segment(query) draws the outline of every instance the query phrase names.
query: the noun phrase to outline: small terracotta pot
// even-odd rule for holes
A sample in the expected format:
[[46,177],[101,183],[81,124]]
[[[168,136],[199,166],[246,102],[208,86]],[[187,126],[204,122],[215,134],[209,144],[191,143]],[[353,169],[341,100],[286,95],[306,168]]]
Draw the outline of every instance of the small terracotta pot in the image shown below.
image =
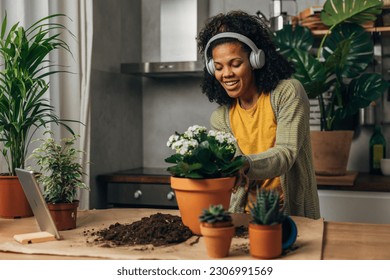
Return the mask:
[[225,209],[228,209],[230,204],[230,199],[236,178],[232,177],[208,179],[192,179],[175,177],[171,177],[171,188],[175,191],[175,195],[178,205],[183,224],[189,227],[194,234],[201,235],[199,217],[201,214],[203,209],[208,209],[212,204],[215,205],[222,204]]
[[5,218],[16,218],[29,217],[33,216],[33,213],[25,194],[17,176],[0,176],[0,217]]
[[223,258],[228,256],[231,243],[233,237],[235,233],[235,227],[229,222],[230,226],[223,225],[219,226],[211,226],[211,224],[205,223],[200,223],[200,230],[203,236],[208,256],[212,258]]
[[251,256],[261,259],[271,259],[276,258],[281,255],[282,251],[282,224],[270,225],[261,225],[250,223],[249,226],[249,234],[250,252]]
[[75,201],[71,203],[58,203],[54,204],[50,203],[47,204],[48,208],[57,228],[57,230],[61,231],[62,230],[68,230],[76,228],[77,214],[77,209],[79,205],[79,201]]

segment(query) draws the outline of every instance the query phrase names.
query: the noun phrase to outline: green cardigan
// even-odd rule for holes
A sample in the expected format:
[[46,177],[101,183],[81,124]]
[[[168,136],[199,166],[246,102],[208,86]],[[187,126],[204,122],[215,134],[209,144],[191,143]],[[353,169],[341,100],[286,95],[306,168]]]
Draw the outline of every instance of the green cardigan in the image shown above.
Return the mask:
[[[303,87],[299,81],[293,79],[281,81],[274,91],[271,92],[271,105],[274,112],[277,124],[276,139],[275,146],[262,153],[249,155],[245,155],[249,161],[250,167],[247,175],[249,179],[265,179],[280,176],[284,197],[286,214],[290,215],[301,216],[316,219],[320,218],[319,202],[315,175],[313,167],[310,137],[309,114],[309,101],[306,93]],[[224,131],[232,133],[229,118],[229,110],[228,106],[220,106],[212,113],[210,121],[212,129],[217,130]],[[246,194],[243,187],[239,187],[237,191],[232,196],[230,208],[229,210],[233,212],[244,212]],[[243,154],[237,146],[237,148],[237,155]]]

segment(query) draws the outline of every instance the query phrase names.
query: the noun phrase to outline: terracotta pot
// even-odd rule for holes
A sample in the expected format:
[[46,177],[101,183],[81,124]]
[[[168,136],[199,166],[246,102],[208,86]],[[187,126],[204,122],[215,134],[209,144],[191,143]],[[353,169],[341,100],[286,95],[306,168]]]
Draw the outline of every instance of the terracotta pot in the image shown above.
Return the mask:
[[314,167],[316,175],[331,176],[341,176],[346,174],[350,150],[354,132],[347,130],[342,131],[311,131],[311,140],[313,160]]
[[17,176],[0,176],[0,217],[5,218],[15,218],[30,217],[34,215]]
[[271,259],[276,258],[280,256],[282,252],[282,224],[270,225],[261,225],[250,223],[249,226],[249,244],[250,252],[251,256],[261,259]]
[[210,179],[194,179],[171,177],[171,188],[175,191],[175,195],[178,205],[183,224],[189,227],[194,234],[201,235],[199,217],[201,214],[203,209],[207,209],[212,204],[217,205],[222,204],[225,209],[229,208],[231,194],[235,181],[235,177],[218,178]]
[[58,203],[54,204],[50,203],[47,204],[48,208],[57,228],[57,230],[68,230],[76,228],[77,214],[77,209],[79,205],[79,201],[75,201],[71,203]]
[[228,256],[231,243],[233,237],[235,233],[235,228],[230,222],[230,226],[223,225],[219,226],[218,225],[210,226],[213,224],[201,223],[200,228],[201,233],[203,236],[208,256],[212,258],[223,258]]

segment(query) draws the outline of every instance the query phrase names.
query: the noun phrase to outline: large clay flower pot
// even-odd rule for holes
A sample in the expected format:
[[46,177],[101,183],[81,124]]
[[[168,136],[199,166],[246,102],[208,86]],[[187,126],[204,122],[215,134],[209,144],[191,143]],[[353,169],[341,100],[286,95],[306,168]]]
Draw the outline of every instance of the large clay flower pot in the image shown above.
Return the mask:
[[311,131],[311,140],[313,160],[314,167],[316,175],[329,176],[341,176],[346,174],[349,155],[353,137],[353,131],[346,130],[342,131]]
[[249,226],[249,242],[250,252],[251,256],[261,259],[271,259],[276,258],[281,255],[282,251],[282,224],[270,225],[261,225],[250,223]]
[[0,176],[0,217],[5,218],[15,218],[30,217],[34,215],[17,176]]
[[217,205],[222,204],[225,209],[229,208],[231,194],[235,181],[235,177],[218,178],[210,179],[192,179],[175,177],[171,177],[171,188],[175,191],[175,195],[178,205],[183,224],[189,227],[194,234],[201,235],[199,217],[203,209],[209,208],[211,204]]
[[76,228],[77,214],[77,210],[79,203],[79,201],[75,201],[71,203],[59,203],[53,204],[49,203],[47,204],[48,208],[57,228],[57,230],[68,230]]
[[231,224],[228,226],[212,226],[206,223],[201,223],[200,226],[201,233],[203,236],[208,256],[212,258],[223,258],[228,256],[231,243],[233,237],[235,233],[235,227]]

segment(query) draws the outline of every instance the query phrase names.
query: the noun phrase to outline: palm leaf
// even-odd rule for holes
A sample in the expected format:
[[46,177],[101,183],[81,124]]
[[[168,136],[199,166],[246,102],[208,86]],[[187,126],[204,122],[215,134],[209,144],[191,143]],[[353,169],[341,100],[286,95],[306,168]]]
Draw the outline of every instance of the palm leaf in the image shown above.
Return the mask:
[[[72,129],[56,116],[54,109],[50,104],[48,100],[43,97],[49,86],[44,77],[67,71],[59,70],[46,70],[54,66],[47,58],[50,52],[54,50],[64,50],[70,52],[69,46],[59,37],[62,31],[67,31],[66,27],[61,24],[45,22],[55,17],[64,15],[56,14],[41,19],[26,29],[17,23],[13,25],[7,34],[7,18],[5,17],[2,23],[1,32],[0,50],[1,58],[4,62],[4,70],[0,71],[0,127],[0,139],[4,144],[3,154],[7,162],[9,174],[13,174],[16,167],[23,168],[29,145],[34,134],[38,128],[53,123],[62,125],[73,134]],[[48,34],[53,31],[53,35]]]

